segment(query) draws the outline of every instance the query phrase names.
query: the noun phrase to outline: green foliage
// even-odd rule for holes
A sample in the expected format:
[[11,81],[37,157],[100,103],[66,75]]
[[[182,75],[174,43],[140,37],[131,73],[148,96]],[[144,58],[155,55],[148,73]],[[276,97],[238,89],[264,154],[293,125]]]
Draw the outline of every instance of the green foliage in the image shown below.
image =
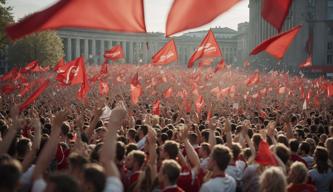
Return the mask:
[[24,66],[29,62],[33,60],[37,60],[41,66],[45,66],[49,65],[54,66],[64,55],[64,48],[63,43],[61,39],[56,32],[52,31],[44,31],[46,32],[35,33],[31,35],[25,37],[15,42],[9,47],[8,56],[9,64],[17,66]]
[[9,42],[5,34],[5,28],[8,24],[13,22],[12,9],[13,8],[6,5],[6,0],[0,0],[0,49],[4,48],[8,43]]

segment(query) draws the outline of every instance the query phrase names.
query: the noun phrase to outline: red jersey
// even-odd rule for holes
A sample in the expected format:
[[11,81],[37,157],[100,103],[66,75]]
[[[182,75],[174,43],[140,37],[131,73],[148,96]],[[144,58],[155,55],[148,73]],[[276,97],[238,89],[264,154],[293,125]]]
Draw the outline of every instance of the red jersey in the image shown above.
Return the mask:
[[163,192],[185,192],[185,191],[181,189],[181,188],[176,185],[175,186],[171,186],[167,187],[166,188],[161,191]]
[[316,189],[313,185],[307,184],[290,184],[288,187],[288,192],[314,192],[318,191]]

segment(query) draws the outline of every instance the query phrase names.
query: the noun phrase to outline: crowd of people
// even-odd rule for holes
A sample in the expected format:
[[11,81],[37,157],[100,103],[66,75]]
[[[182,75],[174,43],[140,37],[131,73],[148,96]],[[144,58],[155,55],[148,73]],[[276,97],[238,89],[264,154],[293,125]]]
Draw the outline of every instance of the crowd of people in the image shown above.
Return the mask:
[[[1,94],[0,107],[0,192],[27,191],[37,192],[44,191],[65,192],[76,191],[99,192],[137,191],[192,192],[198,191],[205,192],[328,192],[333,190],[333,99],[327,96],[327,86],[331,82],[322,78],[312,80],[279,72],[260,73],[260,80],[250,85],[246,83],[253,73],[243,69],[227,67],[216,73],[210,68],[190,70],[163,67],[120,65],[112,65],[103,80],[108,83],[110,90],[107,95],[99,95],[97,83],[91,82],[89,93],[84,101],[75,100],[76,86],[67,87],[59,86],[56,81],[27,109],[20,113],[19,106],[23,99],[14,94]],[[136,72],[142,87],[142,93],[137,104],[132,103],[129,83]],[[87,71],[91,75],[97,73],[98,68],[89,67]],[[39,75],[52,78],[52,72]],[[156,100],[161,101],[157,109],[153,106]],[[34,74],[29,79],[39,77]]]

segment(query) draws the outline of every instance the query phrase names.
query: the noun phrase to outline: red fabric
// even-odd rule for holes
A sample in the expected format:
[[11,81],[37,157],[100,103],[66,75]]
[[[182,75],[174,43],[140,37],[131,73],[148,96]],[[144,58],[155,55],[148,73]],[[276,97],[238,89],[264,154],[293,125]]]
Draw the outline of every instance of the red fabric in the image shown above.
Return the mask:
[[25,102],[21,104],[20,109],[20,111],[22,111],[35,101],[44,91],[48,86],[49,84],[49,80],[45,80],[37,90],[33,93],[31,95]]
[[16,77],[19,71],[17,67],[13,67],[10,71],[1,76],[0,79],[2,81],[10,80]]
[[168,98],[172,96],[172,89],[170,86],[169,88],[165,90],[163,94],[165,98]]
[[200,44],[198,48],[196,50],[192,55],[188,63],[188,68],[191,68],[193,65],[196,60],[206,57],[217,57],[222,56],[219,46],[212,31],[210,29],[207,34]]
[[95,82],[99,80],[100,80],[106,76],[107,76],[108,72],[108,65],[106,62],[102,64],[100,70],[101,71],[90,79],[89,80],[93,82]]
[[86,72],[85,66],[83,62],[83,58],[81,56],[78,62],[79,63],[78,66],[77,70],[78,70],[77,75],[74,74],[74,78],[71,80],[72,84],[79,83],[81,82],[82,83],[80,88],[77,93],[77,97],[79,100],[83,100],[88,93],[90,89]]
[[104,57],[105,59],[109,59],[113,61],[124,58],[124,54],[123,49],[121,45],[117,45],[113,47],[109,50],[105,51]]
[[225,68],[225,64],[224,59],[220,59],[222,60],[217,64],[215,68],[214,73],[218,73],[216,72],[221,71]]
[[83,57],[79,57],[72,61],[62,68],[58,68],[60,69],[57,71],[61,70],[56,77],[56,81],[57,80],[63,84],[66,85],[73,85],[83,83],[85,76],[85,69]]
[[21,89],[18,95],[19,97],[23,97],[25,94],[29,92],[34,84],[34,82],[30,83],[25,83],[23,84],[24,86],[25,87]]
[[246,84],[247,86],[251,86],[256,84],[259,83],[260,79],[260,76],[258,71],[256,72],[252,75],[246,80]]
[[15,85],[11,83],[4,85],[1,89],[2,93],[7,94],[9,94],[13,93],[16,89]]
[[298,161],[301,162],[306,166],[307,166],[307,164],[304,160],[304,159],[299,156],[295,154],[291,154],[290,159],[292,162]]
[[315,187],[313,185],[307,184],[292,184],[288,186],[287,191],[290,192],[315,192],[317,191]]
[[99,93],[101,96],[106,95],[108,95],[109,91],[109,87],[107,82],[101,81],[99,81]]
[[131,90],[131,100],[133,104],[137,104],[139,100],[139,98],[142,94],[142,87],[140,82],[138,78],[138,74],[137,72],[133,78],[132,78],[130,86]]
[[26,73],[29,72],[38,67],[38,62],[35,60],[29,63],[23,68],[19,71],[22,73]]
[[152,62],[150,62],[154,65],[165,65],[174,62],[176,62],[178,58],[178,55],[176,46],[174,41],[173,39],[168,42],[152,57]]
[[168,188],[161,191],[163,192],[186,192],[179,187],[177,186],[176,187]]
[[199,63],[199,67],[201,67],[210,66],[212,63],[214,59],[212,58],[206,58],[202,59]]
[[19,22],[6,28],[7,35],[12,39],[17,39],[29,34],[40,31],[51,29],[66,28],[70,27],[75,28],[83,28],[109,30],[123,32],[146,32],[144,16],[143,0],[98,0],[94,1],[88,0],[61,0],[52,6],[42,11],[33,14],[25,18]]
[[179,187],[185,191],[191,191],[192,189],[192,174],[190,169],[186,167],[182,167],[182,168],[179,178],[178,176],[177,184]]
[[152,111],[154,115],[160,115],[160,100],[156,100],[153,105],[152,110]]
[[199,96],[196,101],[195,104],[197,114],[198,113],[200,113],[202,109],[202,107],[203,107],[205,103],[203,97],[204,96]]
[[166,29],[166,36],[169,36],[178,32],[197,27],[201,26],[210,22],[214,19],[221,14],[225,12],[239,2],[239,0],[225,0],[222,2],[219,0],[210,0],[208,4],[206,0],[175,0],[173,3],[168,15]]
[[327,87],[327,93],[328,97],[332,97],[333,95],[333,84],[328,84]]
[[308,56],[306,60],[303,64],[299,65],[299,68],[306,68],[312,66],[312,56],[310,56],[312,55]]
[[272,166],[278,165],[278,163],[275,157],[271,151],[270,152],[269,146],[265,141],[261,141],[259,144],[258,151],[256,155],[255,161],[259,164],[264,165],[274,165]]
[[302,26],[300,25],[299,25],[286,32],[279,34],[264,41],[256,47],[251,51],[250,55],[255,55],[263,51],[265,51],[277,59],[280,60],[282,59],[289,46],[292,42],[300,30]]
[[262,0],[262,7],[261,14],[264,19],[280,32],[283,26],[284,21],[288,14],[290,6],[291,6],[292,2],[292,0],[281,0],[283,1],[275,0]]
[[70,150],[69,149],[65,149],[59,144],[57,148],[56,154],[56,158],[55,156],[57,163],[57,170],[63,170],[68,168],[68,160],[67,160],[69,156],[70,152]]
[[58,72],[59,68],[63,67],[64,65],[65,67],[65,62],[63,58],[56,64],[56,66],[52,69],[57,72]]

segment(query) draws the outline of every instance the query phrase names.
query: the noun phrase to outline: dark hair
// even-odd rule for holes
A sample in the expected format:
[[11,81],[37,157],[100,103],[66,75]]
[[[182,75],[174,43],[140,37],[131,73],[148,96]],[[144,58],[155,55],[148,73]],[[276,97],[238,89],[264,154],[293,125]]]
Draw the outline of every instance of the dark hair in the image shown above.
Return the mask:
[[17,188],[22,170],[20,163],[17,160],[9,158],[8,159],[1,162],[0,167],[0,191],[15,191],[16,187]]
[[124,159],[125,151],[125,144],[123,142],[119,141],[118,140],[116,147],[116,158],[118,161],[122,161]]
[[278,156],[285,165],[287,165],[288,161],[290,157],[290,152],[288,148],[283,144],[280,143],[276,145],[275,150],[276,155]]
[[162,163],[162,173],[167,176],[168,179],[170,183],[171,184],[173,185],[177,183],[177,180],[180,174],[181,168],[179,164],[174,160],[164,160]]
[[231,153],[229,148],[222,145],[215,145],[212,151],[211,156],[213,159],[217,164],[218,168],[222,171],[224,171],[227,167],[229,163],[232,158],[232,153]]
[[86,165],[85,166],[83,172],[85,182],[91,183],[94,189],[93,191],[96,192],[103,192],[105,187],[106,179],[106,177],[103,169],[104,168],[97,164],[88,164]]
[[30,139],[26,138],[23,138],[19,140],[16,146],[17,157],[18,156],[20,158],[24,158],[24,157],[28,151],[29,147],[29,143],[31,142]]
[[319,146],[316,147],[314,154],[314,159],[316,163],[316,167],[318,171],[318,172],[322,174],[327,172],[329,168],[328,161],[328,152],[326,148]]
[[76,153],[72,153],[72,155],[71,153],[68,159],[70,166],[73,167],[80,169],[81,169],[85,166],[84,165],[88,163],[88,160],[84,157],[83,156]]
[[136,144],[132,143],[131,143],[127,145],[126,146],[126,155],[128,155],[131,151],[138,150],[138,148]]
[[298,151],[299,145],[299,141],[296,139],[291,139],[289,142],[289,146],[291,151],[295,153]]
[[55,186],[55,191],[60,192],[69,192],[67,191],[75,192],[79,192],[80,190],[78,182],[72,177],[66,174],[60,173],[54,173],[56,174],[52,174],[48,177],[48,181],[54,184]]
[[179,152],[179,148],[178,143],[177,143],[174,141],[169,140],[165,142],[163,146],[164,151],[166,152],[171,159],[176,159],[176,156],[177,158]]
[[305,153],[305,154],[309,154],[310,152],[310,144],[306,142],[301,142],[299,148],[299,149]]

